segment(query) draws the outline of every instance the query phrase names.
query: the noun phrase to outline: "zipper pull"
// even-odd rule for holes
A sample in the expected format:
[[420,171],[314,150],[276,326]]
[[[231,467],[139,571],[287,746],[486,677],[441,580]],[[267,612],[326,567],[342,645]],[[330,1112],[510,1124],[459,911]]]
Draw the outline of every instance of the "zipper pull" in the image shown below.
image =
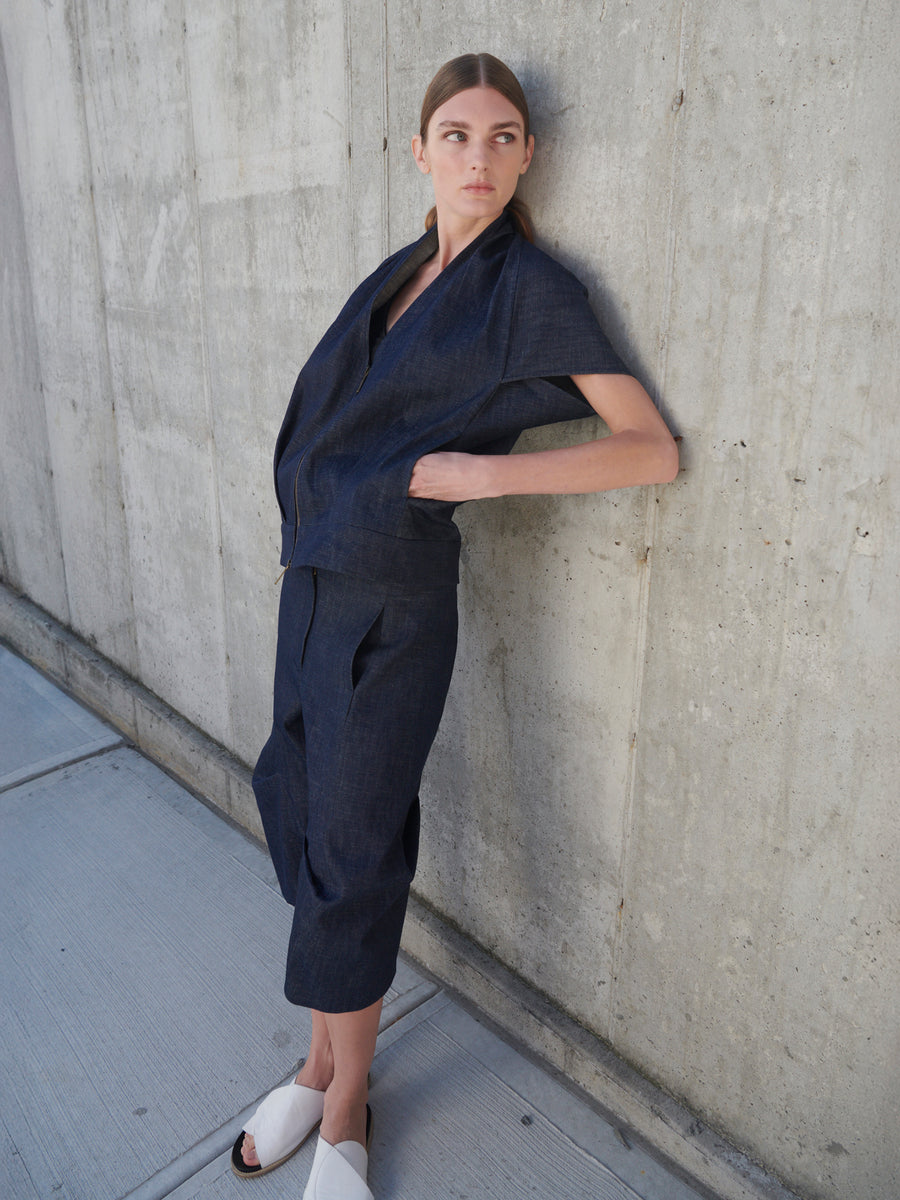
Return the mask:
[[290,568],[290,561],[285,568],[281,572],[274,582],[273,586],[277,586],[281,581],[289,568]]
[[371,363],[369,363],[366,368],[365,372],[356,390],[355,394],[358,394],[362,387],[371,369]]

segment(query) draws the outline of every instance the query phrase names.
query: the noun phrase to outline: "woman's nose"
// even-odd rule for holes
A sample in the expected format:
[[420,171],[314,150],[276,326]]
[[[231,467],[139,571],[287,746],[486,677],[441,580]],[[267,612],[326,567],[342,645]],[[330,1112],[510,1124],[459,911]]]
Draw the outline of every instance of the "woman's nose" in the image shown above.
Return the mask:
[[484,144],[474,141],[470,143],[470,167],[473,169],[478,169],[487,165],[488,159],[487,150]]

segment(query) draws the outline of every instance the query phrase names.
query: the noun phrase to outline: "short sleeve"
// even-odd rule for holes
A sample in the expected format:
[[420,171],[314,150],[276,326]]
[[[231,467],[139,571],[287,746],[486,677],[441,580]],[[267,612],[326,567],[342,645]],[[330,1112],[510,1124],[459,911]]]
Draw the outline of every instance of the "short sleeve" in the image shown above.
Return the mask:
[[632,374],[613,348],[598,322],[589,303],[587,289],[571,272],[534,246],[522,241],[517,274],[507,357],[503,377],[504,383],[530,379],[552,379],[579,374]]

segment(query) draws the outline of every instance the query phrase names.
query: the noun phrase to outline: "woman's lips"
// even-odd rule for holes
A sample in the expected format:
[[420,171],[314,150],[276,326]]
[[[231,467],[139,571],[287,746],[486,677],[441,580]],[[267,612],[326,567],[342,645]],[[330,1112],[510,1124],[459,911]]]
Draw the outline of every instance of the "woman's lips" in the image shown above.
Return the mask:
[[494,189],[493,185],[485,183],[479,184],[471,184],[463,186],[465,190],[479,194],[486,194],[493,191]]

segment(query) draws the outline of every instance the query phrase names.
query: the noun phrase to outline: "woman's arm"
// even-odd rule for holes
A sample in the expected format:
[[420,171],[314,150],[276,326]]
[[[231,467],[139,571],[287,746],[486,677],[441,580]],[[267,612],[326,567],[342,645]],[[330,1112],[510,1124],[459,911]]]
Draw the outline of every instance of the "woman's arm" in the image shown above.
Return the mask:
[[574,382],[610,429],[609,436],[571,447],[506,456],[440,452],[424,456],[414,466],[409,488],[410,496],[457,501],[518,494],[595,492],[636,485],[670,482],[678,475],[678,453],[676,444],[644,387],[630,375],[573,375]]

